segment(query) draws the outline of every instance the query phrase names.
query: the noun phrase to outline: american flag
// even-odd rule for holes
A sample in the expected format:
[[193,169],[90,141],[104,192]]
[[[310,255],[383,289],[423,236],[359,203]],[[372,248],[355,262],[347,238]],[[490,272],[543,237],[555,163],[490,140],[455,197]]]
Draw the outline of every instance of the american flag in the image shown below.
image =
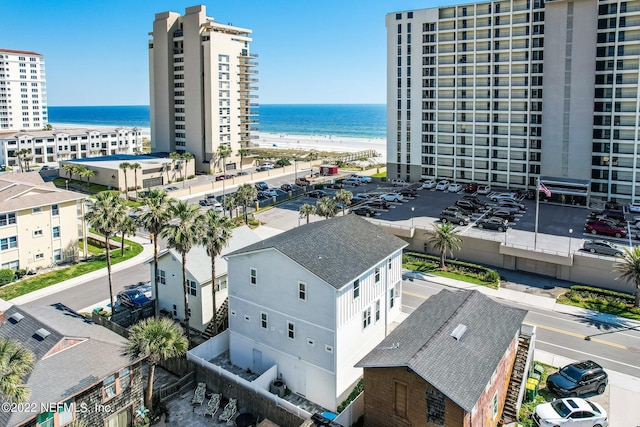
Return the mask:
[[543,192],[547,197],[551,197],[551,191],[541,182],[539,182],[539,191]]

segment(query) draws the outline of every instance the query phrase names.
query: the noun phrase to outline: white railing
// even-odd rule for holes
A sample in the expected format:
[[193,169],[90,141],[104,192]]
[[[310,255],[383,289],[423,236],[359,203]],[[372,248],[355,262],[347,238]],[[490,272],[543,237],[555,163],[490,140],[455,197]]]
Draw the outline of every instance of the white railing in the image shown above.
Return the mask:
[[336,417],[334,421],[339,424],[343,426],[350,426],[354,425],[359,418],[364,414],[364,392],[362,392]]

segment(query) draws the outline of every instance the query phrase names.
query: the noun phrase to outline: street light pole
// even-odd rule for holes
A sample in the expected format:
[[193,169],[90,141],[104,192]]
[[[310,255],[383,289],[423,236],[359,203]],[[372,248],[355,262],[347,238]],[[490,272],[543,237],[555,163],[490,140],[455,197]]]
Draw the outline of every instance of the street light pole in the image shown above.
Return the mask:
[[570,228],[569,231],[570,238],[569,241],[569,245],[568,254],[570,257],[571,253],[571,249],[572,237],[573,229]]
[[414,207],[411,207],[411,227],[413,230],[414,226]]

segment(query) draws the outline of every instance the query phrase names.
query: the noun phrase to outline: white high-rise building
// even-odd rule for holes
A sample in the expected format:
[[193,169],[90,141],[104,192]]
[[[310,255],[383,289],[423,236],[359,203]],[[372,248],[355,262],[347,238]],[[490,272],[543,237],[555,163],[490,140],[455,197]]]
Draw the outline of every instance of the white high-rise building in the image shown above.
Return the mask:
[[224,165],[219,155],[219,146],[230,147],[231,155],[225,159],[226,169],[240,168],[238,150],[247,147],[252,139],[251,132],[257,122],[257,104],[251,101],[258,97],[254,93],[257,89],[256,55],[250,53],[250,30],[220,23],[207,16],[205,5],[187,7],[183,16],[174,12],[165,12],[156,14],[149,44],[151,117],[151,137],[154,150],[162,152],[191,152],[195,157],[197,170],[205,172],[220,172]]
[[405,179],[440,178],[463,182],[473,181],[517,189],[534,188],[538,177],[552,190],[553,197],[582,204],[592,196],[607,200],[627,201],[640,199],[640,168],[639,135],[640,99],[638,91],[640,55],[640,1],[582,0],[571,1],[505,0],[392,13],[386,16],[387,38],[387,107],[388,175]]
[[46,81],[44,56],[36,52],[18,50],[0,49],[0,131],[9,130],[34,130],[41,129],[48,123],[47,110]]

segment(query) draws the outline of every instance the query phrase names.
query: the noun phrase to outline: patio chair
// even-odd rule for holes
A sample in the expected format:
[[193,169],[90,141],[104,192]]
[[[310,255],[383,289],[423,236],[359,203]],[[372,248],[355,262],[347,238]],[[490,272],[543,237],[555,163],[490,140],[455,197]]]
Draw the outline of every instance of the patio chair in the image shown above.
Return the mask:
[[211,397],[208,402],[207,407],[204,412],[204,416],[209,415],[213,417],[219,408],[220,403],[221,399],[221,394],[217,393],[214,393]]
[[202,382],[197,384],[199,385],[196,387],[195,391],[194,396],[191,400],[191,404],[194,405],[201,405],[203,402],[205,397],[206,389],[206,383]]
[[237,410],[237,404],[236,406],[237,401],[236,399],[230,398],[228,404],[224,407],[223,411],[219,417],[219,420],[222,421],[227,422],[232,419],[235,414]]

